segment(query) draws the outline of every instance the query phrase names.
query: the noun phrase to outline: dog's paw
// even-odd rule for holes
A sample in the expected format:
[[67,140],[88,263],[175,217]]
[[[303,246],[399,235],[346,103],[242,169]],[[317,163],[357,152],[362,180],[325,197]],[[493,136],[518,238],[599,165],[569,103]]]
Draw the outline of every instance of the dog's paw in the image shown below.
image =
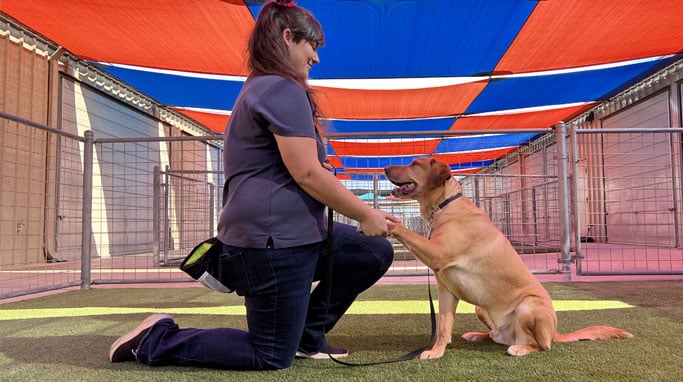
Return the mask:
[[485,340],[489,338],[489,333],[475,332],[470,332],[463,334],[461,338],[466,341],[473,342],[477,342]]
[[507,350],[507,354],[508,354],[512,356],[522,356],[527,355],[531,353],[539,351],[539,349],[533,346],[529,345],[510,345]]
[[435,359],[440,358],[443,356],[444,352],[445,349],[430,349],[432,350],[422,352],[420,356],[420,359]]

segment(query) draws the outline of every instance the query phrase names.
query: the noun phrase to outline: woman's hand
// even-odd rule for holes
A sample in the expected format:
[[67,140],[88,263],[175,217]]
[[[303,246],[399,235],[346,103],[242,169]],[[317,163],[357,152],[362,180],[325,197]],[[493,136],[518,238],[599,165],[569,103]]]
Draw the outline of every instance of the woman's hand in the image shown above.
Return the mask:
[[400,223],[400,219],[393,215],[381,210],[373,209],[372,213],[368,214],[365,218],[359,221],[360,224],[358,228],[358,232],[370,237],[381,236],[385,237],[389,235],[390,227],[390,223]]

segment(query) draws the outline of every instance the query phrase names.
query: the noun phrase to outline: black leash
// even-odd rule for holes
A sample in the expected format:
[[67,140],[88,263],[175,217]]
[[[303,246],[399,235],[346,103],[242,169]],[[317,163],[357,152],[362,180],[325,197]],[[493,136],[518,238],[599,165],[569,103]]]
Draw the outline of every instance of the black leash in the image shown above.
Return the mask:
[[[411,360],[417,357],[423,352],[428,349],[429,345],[419,348],[402,356],[377,361],[362,363],[351,363],[334,358],[331,354],[328,353],[329,358],[335,362],[347,366],[369,366],[382,364],[393,363]],[[429,270],[428,273],[428,290],[430,306],[431,326],[431,332],[430,345],[436,340],[436,317],[431,290],[431,286],[429,280]]]
[[[327,255],[327,266],[326,275],[328,284],[326,290],[326,310],[329,305],[331,296],[334,258],[332,248],[333,215],[334,211],[328,207],[328,231],[326,247]],[[347,366],[367,366],[405,361],[413,359],[420,355],[429,346],[424,346],[420,348],[399,357],[364,363],[351,363],[334,358],[329,352],[328,357],[335,362]],[[435,311],[429,278],[430,273],[428,269],[427,275],[428,279],[428,290],[430,306],[431,320],[431,335],[430,344],[433,343],[436,337],[436,316]]]

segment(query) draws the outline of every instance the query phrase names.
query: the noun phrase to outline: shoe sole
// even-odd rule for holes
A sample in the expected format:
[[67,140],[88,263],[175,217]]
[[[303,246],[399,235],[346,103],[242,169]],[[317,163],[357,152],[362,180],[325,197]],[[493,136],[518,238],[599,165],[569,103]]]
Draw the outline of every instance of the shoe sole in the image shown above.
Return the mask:
[[123,344],[129,341],[138,335],[143,331],[149,328],[155,324],[160,320],[168,318],[172,319],[172,316],[168,314],[152,314],[140,323],[136,328],[124,335],[119,338],[111,345],[109,353],[109,359],[112,363],[113,356],[116,350]]
[[[322,352],[315,353],[311,354],[307,354],[302,352],[297,351],[296,356],[296,358],[300,359],[304,359],[323,360],[330,359],[330,354]],[[350,353],[345,353],[341,354],[331,354],[332,357],[336,359],[339,358],[343,358],[347,357]]]

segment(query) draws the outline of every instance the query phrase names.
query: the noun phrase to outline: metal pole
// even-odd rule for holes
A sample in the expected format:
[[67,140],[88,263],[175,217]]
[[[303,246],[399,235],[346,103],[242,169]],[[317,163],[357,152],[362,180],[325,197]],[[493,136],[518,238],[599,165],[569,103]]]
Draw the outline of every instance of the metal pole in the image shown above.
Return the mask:
[[532,213],[531,217],[533,221],[532,226],[533,244],[538,246],[539,237],[538,239],[539,234],[538,223],[538,208],[537,203],[536,188],[531,188],[531,195]]
[[[674,219],[674,231],[676,248],[683,248],[683,150],[683,138],[682,133],[671,133],[672,167],[672,176]],[[678,83],[672,83],[669,88],[669,100],[670,126],[673,128],[680,128],[683,122],[682,117],[683,113],[681,105],[682,99]]]
[[569,195],[567,177],[567,167],[566,132],[566,126],[564,122],[558,122],[555,126],[555,130],[557,146],[558,178],[558,196],[560,231],[560,243],[561,257],[558,261],[561,267],[560,271],[564,276],[564,281],[571,281],[571,247],[570,243],[571,237],[569,219],[569,202],[568,197]]
[[172,190],[171,179],[169,174],[170,166],[166,164],[164,172],[164,202],[163,209],[164,217],[163,236],[164,250],[163,259],[165,264],[168,264],[169,251],[176,248],[171,248],[172,238],[172,230],[171,226],[172,222],[169,215],[174,207],[171,202],[171,194]]
[[153,168],[153,188],[152,203],[153,213],[152,220],[153,226],[152,249],[154,266],[158,268],[160,261],[160,239],[161,235],[160,222],[161,209],[160,205],[161,189],[160,191],[161,183],[161,173],[159,165],[155,165]]
[[378,199],[379,201],[379,178],[377,173],[373,173],[373,208],[377,209],[379,206]]
[[576,130],[576,124],[572,124],[569,129],[571,149],[572,168],[571,189],[571,198],[574,214],[572,224],[574,228],[574,233],[573,237],[576,266],[576,270],[577,274],[581,274],[581,261],[582,257],[581,250],[581,217],[579,205],[579,168],[578,164],[580,160],[579,155],[578,144]]
[[213,237],[217,235],[214,232],[214,228],[215,210],[214,212],[215,206],[215,191],[214,193],[215,185],[211,182],[207,183],[209,191],[209,228],[208,237]]
[[93,156],[94,136],[93,131],[89,130],[84,133],[85,140],[84,144],[83,167],[82,212],[82,232],[81,255],[81,289],[90,289],[91,283],[91,270],[92,218],[92,203],[93,169]]

